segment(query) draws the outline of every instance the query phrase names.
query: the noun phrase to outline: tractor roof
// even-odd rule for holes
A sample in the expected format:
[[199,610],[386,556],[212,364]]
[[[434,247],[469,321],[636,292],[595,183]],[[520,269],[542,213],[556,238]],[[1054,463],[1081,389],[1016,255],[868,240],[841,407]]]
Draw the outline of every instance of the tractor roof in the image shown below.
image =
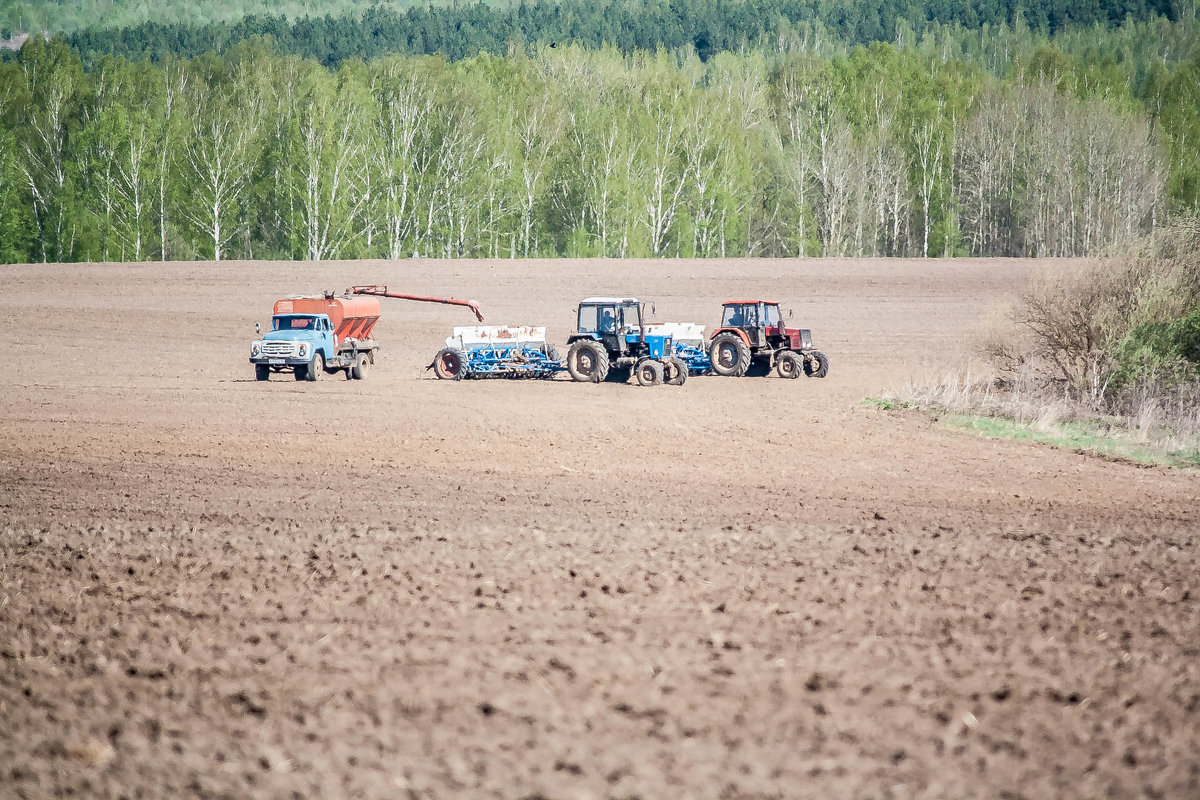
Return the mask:
[[778,301],[763,300],[731,300],[723,302],[723,306],[763,303],[767,305],[779,305]]
[[605,297],[589,297],[580,301],[580,305],[591,304],[597,305],[606,304],[615,304],[636,303],[640,302],[633,298]]

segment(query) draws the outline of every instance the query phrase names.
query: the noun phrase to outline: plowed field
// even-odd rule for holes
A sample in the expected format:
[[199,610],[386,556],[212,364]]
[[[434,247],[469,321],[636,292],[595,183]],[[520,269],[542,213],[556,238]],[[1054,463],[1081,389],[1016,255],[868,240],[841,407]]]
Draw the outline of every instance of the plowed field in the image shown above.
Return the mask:
[[[953,432],[918,414],[882,411],[863,399],[959,362],[994,304],[1017,292],[1031,271],[1069,266],[1036,261],[462,261],[32,265],[2,267],[0,334],[7,355],[0,397],[0,797],[259,798],[929,798],[1200,797],[1200,475]],[[366,381],[254,382],[247,346],[278,296],[368,283],[479,300],[489,323],[544,324],[561,348],[581,296],[625,292],[656,301],[658,319],[716,323],[721,299],[763,295],[787,302],[832,362],[828,379],[694,378],[681,388],[538,381],[437,381],[424,368],[454,325],[473,321],[465,309],[383,300],[380,359]]]

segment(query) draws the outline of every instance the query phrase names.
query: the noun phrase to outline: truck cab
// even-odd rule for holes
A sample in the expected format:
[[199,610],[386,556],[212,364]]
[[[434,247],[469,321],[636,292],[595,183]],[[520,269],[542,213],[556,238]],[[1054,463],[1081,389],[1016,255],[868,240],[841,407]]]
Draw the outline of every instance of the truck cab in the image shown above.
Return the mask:
[[272,370],[281,371],[289,367],[296,375],[297,380],[315,378],[308,375],[316,362],[316,368],[324,371],[325,365],[334,360],[336,349],[334,333],[329,315],[322,314],[290,313],[273,315],[271,323],[271,329],[251,345],[251,362],[255,364],[258,380],[264,380]]

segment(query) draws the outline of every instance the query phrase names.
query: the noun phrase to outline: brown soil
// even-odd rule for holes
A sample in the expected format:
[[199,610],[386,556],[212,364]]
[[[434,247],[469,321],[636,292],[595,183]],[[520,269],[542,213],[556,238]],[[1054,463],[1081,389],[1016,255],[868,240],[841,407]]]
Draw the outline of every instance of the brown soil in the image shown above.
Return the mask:
[[[1030,271],[1064,264],[1026,261],[456,261],[4,266],[6,371],[0,426],[0,797],[529,797],[565,798],[920,797],[1195,797],[1200,795],[1200,590],[1196,584],[1199,475],[948,431],[921,415],[881,411],[863,399],[960,360],[992,306],[1018,289]],[[683,388],[538,382],[439,382],[423,369],[453,325],[471,322],[465,309],[384,300],[380,359],[367,381],[254,382],[247,346],[279,295],[377,282],[412,291],[478,298],[489,322],[543,324],[561,345],[580,296],[627,291],[656,301],[658,318],[715,323],[721,299],[765,294],[789,303],[833,363],[826,380],[693,378]]]

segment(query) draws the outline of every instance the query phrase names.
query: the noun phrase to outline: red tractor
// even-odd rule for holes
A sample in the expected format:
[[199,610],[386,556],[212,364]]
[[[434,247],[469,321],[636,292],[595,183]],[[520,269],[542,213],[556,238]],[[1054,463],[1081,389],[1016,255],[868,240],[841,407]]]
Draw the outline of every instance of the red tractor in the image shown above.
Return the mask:
[[752,372],[765,375],[773,369],[783,378],[796,379],[803,372],[806,376],[819,378],[827,376],[829,364],[827,356],[813,348],[810,330],[785,327],[778,302],[759,300],[725,302],[721,325],[712,335],[708,350],[712,370],[716,375],[740,377]]

